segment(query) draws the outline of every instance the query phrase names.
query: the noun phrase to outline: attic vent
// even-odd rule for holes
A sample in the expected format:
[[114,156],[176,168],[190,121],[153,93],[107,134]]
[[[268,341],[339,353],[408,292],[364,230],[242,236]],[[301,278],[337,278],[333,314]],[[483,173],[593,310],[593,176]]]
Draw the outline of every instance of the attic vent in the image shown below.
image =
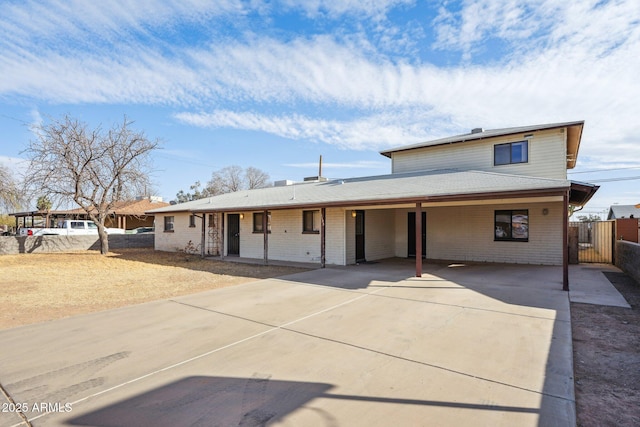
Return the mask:
[[484,132],[484,129],[482,128],[475,128],[471,130],[471,134],[475,134]]

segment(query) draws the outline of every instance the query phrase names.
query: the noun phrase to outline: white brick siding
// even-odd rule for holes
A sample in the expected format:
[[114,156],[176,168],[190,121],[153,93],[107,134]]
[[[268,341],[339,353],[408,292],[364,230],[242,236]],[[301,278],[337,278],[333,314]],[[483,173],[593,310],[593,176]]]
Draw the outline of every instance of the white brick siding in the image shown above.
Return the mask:
[[[548,178],[566,179],[566,134],[561,128],[533,133],[533,137],[526,138],[522,135],[515,135],[485,140],[430,147],[397,152],[392,154],[392,173],[399,173],[415,171],[444,169],[475,170]],[[527,163],[494,166],[493,152],[493,145],[503,143],[521,141],[525,139],[529,141],[529,158]]]
[[[195,247],[201,244],[201,236],[202,226],[201,219],[196,218],[195,227],[189,227],[189,220],[190,214],[185,212],[178,212],[168,215],[159,214],[155,216],[155,250],[175,252],[174,251],[185,250],[190,240]],[[164,216],[174,216],[174,232],[164,232]]]
[[346,222],[347,214],[344,208],[331,208],[326,210],[326,224],[327,226],[325,238],[325,248],[326,264],[342,265],[346,265]]
[[[427,220],[426,231],[426,255],[428,259],[529,264],[562,265],[562,202],[547,202],[545,203],[534,203],[425,208]],[[494,210],[529,209],[529,242],[494,241]],[[396,256],[407,257],[407,209],[396,210]],[[542,214],[544,208],[548,209],[547,215]]]
[[[302,232],[303,222],[303,210],[277,210],[271,211],[271,231],[268,235],[268,259],[310,263],[321,263],[321,239],[320,234],[308,234]],[[326,235],[325,248],[326,264],[344,265],[344,209],[326,209]],[[253,233],[253,212],[245,212],[245,218],[240,220],[240,257],[264,259],[264,235],[260,233]]]
[[[351,210],[345,210],[345,246],[346,250],[345,265],[351,265],[356,263],[355,242],[355,219],[351,215]],[[366,226],[366,213],[365,215],[365,228]]]
[[393,257],[395,256],[395,215],[393,210],[387,209],[381,209],[377,210],[365,210],[365,258],[370,261]]
[[[430,259],[487,262],[562,265],[562,202],[533,203],[529,201],[521,204],[503,204],[447,207],[425,207],[427,243],[426,256]],[[269,259],[320,264],[320,234],[302,234],[302,210],[271,210],[271,232],[268,237]],[[411,209],[365,209],[365,254],[367,261],[395,257],[407,257],[407,214]],[[326,264],[343,265],[355,263],[355,221],[351,214],[351,209],[337,208],[328,208],[326,214]],[[201,242],[201,220],[196,218],[196,227],[189,227],[189,213],[174,213],[174,232],[164,232],[164,215],[156,216],[155,249],[166,251],[183,250],[191,240],[196,247]],[[494,241],[494,211],[506,209],[529,209],[529,242]],[[253,212],[244,212],[244,218],[240,220],[240,257],[264,259],[263,233],[253,233]],[[547,215],[543,215],[543,209],[548,209]]]

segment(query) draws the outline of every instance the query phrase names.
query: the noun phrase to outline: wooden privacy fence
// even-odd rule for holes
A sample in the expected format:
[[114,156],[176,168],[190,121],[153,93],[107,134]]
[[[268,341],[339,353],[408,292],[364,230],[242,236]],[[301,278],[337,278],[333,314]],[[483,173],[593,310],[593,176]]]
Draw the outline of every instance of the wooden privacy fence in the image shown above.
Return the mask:
[[582,263],[605,263],[612,264],[614,260],[615,230],[615,220],[608,221],[576,222],[569,222],[570,261],[573,263],[577,262]]

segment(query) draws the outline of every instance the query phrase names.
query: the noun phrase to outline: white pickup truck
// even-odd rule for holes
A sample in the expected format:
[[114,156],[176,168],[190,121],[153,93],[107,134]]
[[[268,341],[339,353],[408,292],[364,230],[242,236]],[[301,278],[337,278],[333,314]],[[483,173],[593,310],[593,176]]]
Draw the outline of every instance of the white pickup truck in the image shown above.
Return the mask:
[[[96,225],[93,221],[81,220],[70,220],[59,220],[55,228],[20,228],[20,236],[33,236],[56,235],[64,235],[68,236],[77,235],[98,235],[98,230]],[[107,234],[125,234],[125,230],[117,228],[106,228]]]

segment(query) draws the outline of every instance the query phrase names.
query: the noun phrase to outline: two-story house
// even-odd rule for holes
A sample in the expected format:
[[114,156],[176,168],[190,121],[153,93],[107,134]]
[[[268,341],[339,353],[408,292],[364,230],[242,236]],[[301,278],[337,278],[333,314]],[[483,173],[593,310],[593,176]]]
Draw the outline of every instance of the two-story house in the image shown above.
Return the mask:
[[280,260],[324,264],[345,265],[394,257],[416,257],[416,274],[421,275],[421,259],[460,261],[563,265],[567,282],[567,230],[569,206],[583,206],[597,190],[597,186],[567,180],[567,169],[575,167],[584,121],[571,122],[492,130],[474,129],[471,133],[382,151],[381,154],[391,159],[392,171],[387,175],[331,180],[321,178],[300,183],[280,182],[272,187],[226,194],[154,210],[150,212],[156,215],[156,249],[169,251],[185,248],[189,243],[204,255],[234,256],[265,260]]

